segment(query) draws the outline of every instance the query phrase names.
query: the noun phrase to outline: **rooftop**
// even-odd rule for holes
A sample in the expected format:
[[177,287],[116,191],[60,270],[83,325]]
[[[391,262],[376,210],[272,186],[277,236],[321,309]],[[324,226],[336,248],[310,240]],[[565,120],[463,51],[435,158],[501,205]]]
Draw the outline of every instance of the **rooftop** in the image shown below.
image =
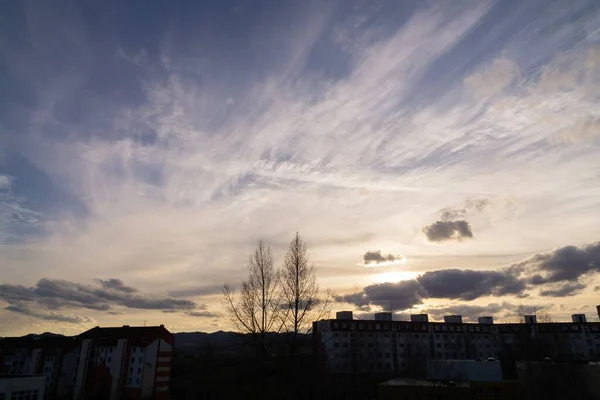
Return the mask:
[[470,388],[470,382],[465,382],[443,381],[439,380],[419,379],[395,378],[385,382],[379,384],[385,386],[410,386],[433,387],[451,387]]

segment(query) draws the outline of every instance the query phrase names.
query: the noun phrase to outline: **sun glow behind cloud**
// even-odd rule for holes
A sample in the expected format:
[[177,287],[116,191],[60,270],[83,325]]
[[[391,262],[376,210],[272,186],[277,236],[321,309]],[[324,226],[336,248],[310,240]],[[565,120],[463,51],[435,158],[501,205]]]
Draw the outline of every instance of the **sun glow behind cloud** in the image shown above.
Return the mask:
[[394,283],[402,281],[416,278],[419,274],[418,272],[410,271],[390,271],[388,272],[384,272],[373,274],[371,277],[371,282],[376,283],[392,282]]

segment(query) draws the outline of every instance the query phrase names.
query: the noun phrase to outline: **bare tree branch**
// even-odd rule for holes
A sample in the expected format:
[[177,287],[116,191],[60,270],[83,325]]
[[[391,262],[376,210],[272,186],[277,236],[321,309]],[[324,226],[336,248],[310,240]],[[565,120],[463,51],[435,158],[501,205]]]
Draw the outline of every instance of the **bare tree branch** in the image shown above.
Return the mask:
[[238,332],[250,335],[258,353],[264,357],[274,337],[268,333],[279,333],[282,328],[281,310],[278,293],[279,273],[275,268],[270,248],[265,245],[263,241],[259,241],[256,249],[249,258],[247,266],[248,276],[242,283],[240,293],[236,292],[232,286],[227,284],[223,286],[223,296],[222,303],[226,313],[234,329]]
[[313,264],[309,264],[307,245],[297,232],[289,245],[288,250],[285,256],[281,276],[281,302],[284,309],[283,319],[286,330],[292,333],[291,352],[295,353],[298,335],[310,332],[313,321],[317,320],[329,313],[332,297],[329,291],[322,297],[316,279],[316,270]]

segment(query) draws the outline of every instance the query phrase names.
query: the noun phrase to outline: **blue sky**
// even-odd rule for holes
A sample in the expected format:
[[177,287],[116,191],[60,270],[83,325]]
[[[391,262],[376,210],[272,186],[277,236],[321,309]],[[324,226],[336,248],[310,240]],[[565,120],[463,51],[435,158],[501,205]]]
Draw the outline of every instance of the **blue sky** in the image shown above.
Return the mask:
[[[165,323],[173,330],[212,330],[228,328],[220,316],[219,285],[242,277],[245,260],[258,239],[265,239],[280,260],[296,229],[306,238],[322,285],[338,293],[337,307],[373,312],[378,306],[375,291],[389,288],[400,312],[429,311],[436,315],[457,306],[510,319],[516,305],[543,308],[560,319],[575,311],[593,312],[597,282],[600,192],[600,5],[595,1],[276,1],[52,2],[4,2],[0,7],[0,281],[0,335],[46,330],[81,331],[86,325]],[[471,274],[456,276],[458,286],[472,284],[471,277],[492,279],[488,292],[438,293],[420,274],[463,269]],[[498,275],[472,275],[471,271],[503,272],[520,283],[507,291],[498,286]],[[586,266],[566,278],[550,278],[557,267],[573,271],[572,262]],[[367,254],[378,251],[383,257],[375,266]],[[417,297],[405,295],[417,284]]]

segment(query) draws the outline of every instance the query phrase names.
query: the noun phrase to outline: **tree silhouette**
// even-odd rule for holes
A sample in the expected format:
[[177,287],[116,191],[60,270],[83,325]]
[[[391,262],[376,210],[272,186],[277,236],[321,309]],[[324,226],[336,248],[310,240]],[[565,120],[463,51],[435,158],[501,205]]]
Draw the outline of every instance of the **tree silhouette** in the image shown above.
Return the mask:
[[225,284],[222,289],[223,295],[222,303],[227,316],[237,332],[249,335],[258,354],[264,358],[274,337],[268,333],[279,333],[283,327],[281,315],[282,310],[279,301],[278,289],[279,275],[274,266],[274,262],[270,248],[261,240],[249,258],[247,266],[248,274],[247,278],[242,281],[241,289],[238,293],[233,285]]
[[281,296],[284,309],[283,320],[286,330],[291,332],[290,353],[293,356],[297,349],[298,335],[309,333],[312,327],[312,322],[320,319],[324,316],[329,314],[332,296],[328,291],[321,296],[316,279],[316,270],[313,264],[309,264],[308,252],[306,243],[297,232],[290,243],[285,257],[281,274]]

